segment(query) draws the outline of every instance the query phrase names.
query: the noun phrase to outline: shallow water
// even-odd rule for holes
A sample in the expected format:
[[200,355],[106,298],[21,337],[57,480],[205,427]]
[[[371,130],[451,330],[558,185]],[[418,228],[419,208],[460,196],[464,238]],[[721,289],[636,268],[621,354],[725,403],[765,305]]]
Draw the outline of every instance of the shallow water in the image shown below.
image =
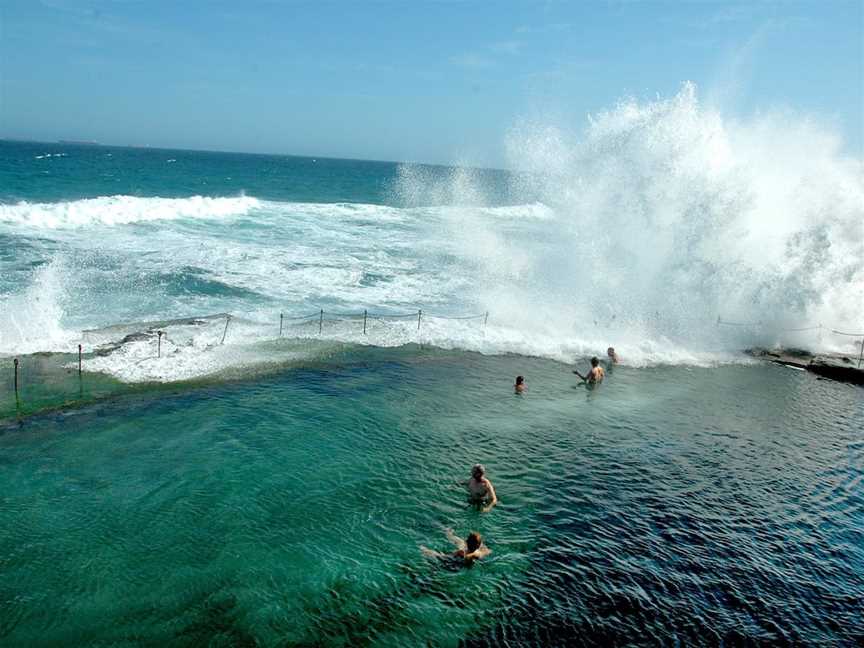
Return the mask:
[[[605,384],[591,392],[576,386],[567,366],[518,356],[491,357],[410,347],[400,349],[348,348],[321,363],[249,381],[156,395],[135,394],[75,411],[39,416],[3,428],[0,437],[0,643],[7,645],[91,644],[336,645],[477,645],[765,642],[852,644],[864,638],[864,391],[776,366],[616,368]],[[445,526],[482,532],[494,553],[472,569],[452,570],[421,556],[419,544],[446,550]],[[470,508],[458,483],[476,460],[485,463],[502,503],[486,515]],[[530,392],[516,397],[510,387],[515,373],[525,373]]]

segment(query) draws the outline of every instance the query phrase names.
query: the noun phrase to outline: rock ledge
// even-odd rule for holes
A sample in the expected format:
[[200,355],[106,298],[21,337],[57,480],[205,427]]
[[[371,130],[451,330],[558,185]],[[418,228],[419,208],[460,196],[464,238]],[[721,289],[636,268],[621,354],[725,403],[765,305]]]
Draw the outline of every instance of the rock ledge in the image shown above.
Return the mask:
[[749,355],[778,364],[804,369],[823,377],[859,385],[864,385],[864,368],[858,368],[857,359],[839,354],[813,354],[805,350],[795,349],[772,349],[754,348],[746,351]]

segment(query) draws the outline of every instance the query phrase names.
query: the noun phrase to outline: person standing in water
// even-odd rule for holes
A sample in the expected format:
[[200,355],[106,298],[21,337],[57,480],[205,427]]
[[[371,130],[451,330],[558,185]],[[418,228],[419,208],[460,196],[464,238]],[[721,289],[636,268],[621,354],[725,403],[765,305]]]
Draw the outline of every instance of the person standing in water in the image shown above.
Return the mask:
[[527,388],[524,382],[524,377],[520,375],[516,377],[514,388],[516,394],[520,394],[524,392]]
[[456,536],[452,529],[447,528],[446,531],[447,538],[457,547],[456,551],[449,553],[440,552],[421,545],[421,551],[426,555],[431,557],[443,559],[452,558],[461,559],[465,566],[469,567],[473,565],[474,561],[484,557],[490,554],[491,550],[486,546],[480,533],[476,532],[471,532],[464,541],[460,538]]
[[607,354],[610,363],[614,365],[619,363],[619,358],[614,348],[610,346],[607,350]]
[[490,480],[485,477],[485,467],[481,464],[475,464],[472,470],[472,476],[466,483],[470,498],[472,502],[483,505],[481,512],[487,512],[497,505],[498,501],[495,490]]
[[573,373],[580,377],[584,382],[591,386],[599,384],[605,378],[605,371],[599,364],[599,360],[596,356],[591,358],[591,368],[585,377],[577,370],[573,370]]

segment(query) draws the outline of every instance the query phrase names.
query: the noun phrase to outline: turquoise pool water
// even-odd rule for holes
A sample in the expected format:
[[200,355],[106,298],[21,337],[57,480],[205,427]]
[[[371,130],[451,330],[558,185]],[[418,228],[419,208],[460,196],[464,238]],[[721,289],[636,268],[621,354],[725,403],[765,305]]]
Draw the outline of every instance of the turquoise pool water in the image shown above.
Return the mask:
[[[565,364],[516,356],[491,357],[416,347],[389,350],[347,347],[322,363],[237,383],[126,397],[7,425],[0,436],[0,637],[5,645],[95,644],[101,645],[450,645],[769,642],[852,644],[864,637],[864,434],[864,391],[776,366],[615,368],[605,385],[591,392],[577,385]],[[471,569],[452,569],[420,555],[420,544],[445,550],[445,529],[481,531],[494,553]],[[459,483],[477,460],[485,463],[502,503],[486,515],[470,506]],[[514,374],[525,374],[530,391],[517,397],[511,387]]]

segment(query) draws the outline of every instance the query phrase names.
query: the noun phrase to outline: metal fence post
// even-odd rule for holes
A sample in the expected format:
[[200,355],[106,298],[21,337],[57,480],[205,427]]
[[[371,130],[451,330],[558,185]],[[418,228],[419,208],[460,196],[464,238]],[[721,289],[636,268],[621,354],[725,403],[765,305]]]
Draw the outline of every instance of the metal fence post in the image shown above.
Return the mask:
[[282,313],[280,313],[280,318],[279,337],[283,336],[282,335],[283,327],[283,322],[284,314]]
[[365,335],[366,334],[367,322],[367,310],[364,309],[363,329],[363,334]]
[[82,345],[78,343],[78,370],[79,376],[81,375],[82,371]]
[[18,358],[14,358],[13,362],[14,366],[14,387],[16,402],[17,404],[18,398],[18,372],[19,362]]
[[231,315],[227,315],[226,318],[226,322],[225,327],[222,338],[220,344],[224,344],[225,338],[227,334],[228,326],[230,322],[231,318]]

